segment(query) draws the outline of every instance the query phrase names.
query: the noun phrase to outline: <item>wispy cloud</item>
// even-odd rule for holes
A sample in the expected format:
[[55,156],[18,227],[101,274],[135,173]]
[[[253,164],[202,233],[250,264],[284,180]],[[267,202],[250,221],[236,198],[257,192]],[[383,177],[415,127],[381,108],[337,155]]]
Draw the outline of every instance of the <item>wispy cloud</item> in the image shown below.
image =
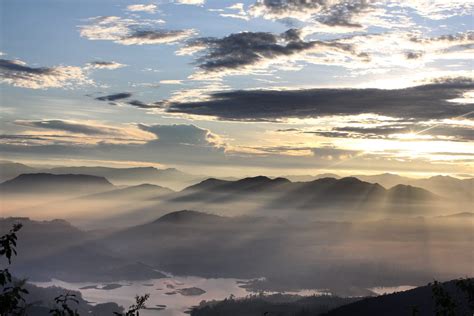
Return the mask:
[[155,13],[158,8],[158,6],[154,4],[132,4],[134,5],[129,5],[127,6],[127,10],[133,12],[138,12]]
[[20,60],[12,60],[0,59],[0,82],[12,85],[16,87],[35,89],[60,88],[69,88],[80,85],[93,84],[92,80],[88,78],[87,73],[81,67],[71,66],[37,67],[33,67],[29,66],[24,62]]
[[[132,124],[125,124],[117,126],[105,124],[100,122],[92,121],[62,120],[63,119],[45,119],[41,120],[18,120],[13,123],[19,126],[34,128],[30,130],[23,131],[23,138],[27,139],[31,142],[35,143],[52,145],[66,142],[80,144],[96,144],[101,142],[105,142],[117,144],[126,143],[144,143],[152,140],[156,138],[153,134],[142,129]],[[12,139],[19,140],[22,138],[20,134]],[[4,141],[9,139],[4,137]]]
[[180,4],[190,5],[194,5],[201,6],[205,4],[205,0],[175,0],[175,3]]
[[138,21],[133,19],[126,19],[115,16],[101,16],[89,19],[89,24],[80,26],[80,35],[90,40],[105,40],[112,41],[119,44],[126,45],[139,45],[162,44],[173,44],[190,37],[196,34],[196,31],[191,29],[181,30],[173,30],[157,29],[153,26],[164,22],[160,20],[142,20]]
[[87,68],[94,69],[104,69],[113,70],[125,67],[127,65],[113,61],[109,62],[105,61],[92,61],[94,62],[89,62],[86,66]]
[[103,101],[116,101],[126,99],[131,97],[132,95],[131,93],[127,92],[123,92],[119,93],[113,94],[97,97],[96,96],[96,100]]

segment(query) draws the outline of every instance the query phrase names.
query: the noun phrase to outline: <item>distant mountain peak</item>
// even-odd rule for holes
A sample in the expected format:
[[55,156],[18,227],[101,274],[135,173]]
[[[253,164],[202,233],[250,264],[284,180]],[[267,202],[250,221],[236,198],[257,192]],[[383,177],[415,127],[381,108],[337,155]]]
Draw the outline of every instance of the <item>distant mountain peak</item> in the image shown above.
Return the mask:
[[207,222],[211,222],[217,221],[223,219],[223,217],[216,215],[201,212],[190,210],[180,210],[182,211],[177,211],[169,213],[160,217],[160,218],[155,221],[155,223],[172,223],[181,224],[186,223]]
[[20,193],[49,193],[68,192],[93,191],[98,189],[103,190],[115,188],[106,178],[102,177],[79,174],[63,174],[59,175],[47,173],[29,173],[27,174],[22,174],[13,179],[4,182],[0,184],[0,190],[5,192]]

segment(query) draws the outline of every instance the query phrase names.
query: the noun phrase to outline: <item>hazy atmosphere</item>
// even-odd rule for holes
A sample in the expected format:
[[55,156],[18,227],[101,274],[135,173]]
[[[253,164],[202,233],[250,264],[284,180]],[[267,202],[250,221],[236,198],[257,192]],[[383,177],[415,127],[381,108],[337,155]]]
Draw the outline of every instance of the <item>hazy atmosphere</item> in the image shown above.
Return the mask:
[[328,315],[473,315],[474,233],[474,3],[470,0],[247,0],[98,0],[5,0],[0,3],[0,221],[1,244],[0,315],[65,315],[69,306],[80,315],[195,315],[259,316]]

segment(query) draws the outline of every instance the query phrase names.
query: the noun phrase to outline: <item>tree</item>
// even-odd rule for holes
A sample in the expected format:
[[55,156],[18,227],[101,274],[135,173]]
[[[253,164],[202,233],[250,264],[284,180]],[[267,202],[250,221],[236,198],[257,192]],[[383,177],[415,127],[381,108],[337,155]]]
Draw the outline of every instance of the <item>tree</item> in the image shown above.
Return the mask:
[[128,311],[124,314],[114,312],[115,315],[120,316],[139,316],[139,311],[146,308],[145,303],[148,299],[150,295],[146,294],[142,296],[136,296],[135,299],[136,303],[130,306]]
[[25,306],[25,299],[22,297],[29,292],[24,288],[25,280],[15,280],[9,270],[12,261],[12,257],[17,255],[16,247],[17,237],[17,232],[22,228],[22,224],[15,224],[9,232],[3,236],[0,237],[0,256],[5,257],[7,261],[7,266],[0,271],[0,286],[2,290],[0,297],[0,316],[16,315],[20,315],[24,314]]
[[68,303],[70,302],[74,302],[76,304],[80,303],[77,299],[75,294],[67,293],[57,296],[54,300],[58,307],[55,308],[50,310],[50,314],[52,314],[52,316],[79,316],[79,313],[71,308]]

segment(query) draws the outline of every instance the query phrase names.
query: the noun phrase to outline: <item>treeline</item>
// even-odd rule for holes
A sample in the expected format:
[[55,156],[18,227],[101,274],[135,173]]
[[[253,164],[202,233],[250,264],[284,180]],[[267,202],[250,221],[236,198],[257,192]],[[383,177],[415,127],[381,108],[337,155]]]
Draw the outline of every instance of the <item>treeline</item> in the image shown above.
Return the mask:
[[231,297],[222,301],[217,301],[203,302],[197,307],[191,310],[191,316],[243,316],[263,316],[312,316],[319,315],[339,306],[351,303],[361,298],[345,298],[328,295],[304,297],[280,294],[266,296],[264,295],[254,295],[241,299],[236,299]]

